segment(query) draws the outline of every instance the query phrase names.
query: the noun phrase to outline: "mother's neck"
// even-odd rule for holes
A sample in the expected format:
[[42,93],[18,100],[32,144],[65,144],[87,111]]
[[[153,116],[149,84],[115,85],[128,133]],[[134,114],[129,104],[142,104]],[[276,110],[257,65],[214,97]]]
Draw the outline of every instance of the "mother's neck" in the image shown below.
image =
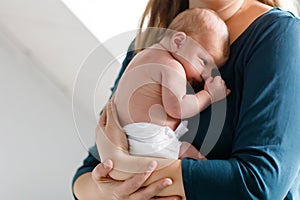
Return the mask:
[[234,0],[227,5],[222,8],[215,10],[219,15],[225,22],[231,19],[243,6],[246,2],[248,0]]
[[198,7],[202,8],[206,8],[211,9],[218,13],[221,18],[225,21],[229,20],[231,17],[235,15],[247,0],[218,0],[214,1],[210,0],[189,0],[190,5],[190,8]]

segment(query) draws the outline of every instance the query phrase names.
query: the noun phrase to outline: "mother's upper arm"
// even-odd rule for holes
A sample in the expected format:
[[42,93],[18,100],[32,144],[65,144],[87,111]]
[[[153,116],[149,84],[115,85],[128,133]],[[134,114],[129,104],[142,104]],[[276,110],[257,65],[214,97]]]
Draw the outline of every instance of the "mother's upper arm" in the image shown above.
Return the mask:
[[268,198],[283,198],[299,172],[300,165],[300,161],[298,144],[300,140],[300,42],[300,24],[299,20],[286,19],[286,23],[281,23],[279,27],[281,31],[274,30],[274,34],[265,34],[269,37],[259,41],[252,48],[254,52],[249,52],[247,63],[243,75],[244,76],[242,97],[239,115],[236,130],[236,134],[234,139],[233,154],[240,162],[240,167],[245,175],[244,180],[247,187],[257,194],[269,194]]

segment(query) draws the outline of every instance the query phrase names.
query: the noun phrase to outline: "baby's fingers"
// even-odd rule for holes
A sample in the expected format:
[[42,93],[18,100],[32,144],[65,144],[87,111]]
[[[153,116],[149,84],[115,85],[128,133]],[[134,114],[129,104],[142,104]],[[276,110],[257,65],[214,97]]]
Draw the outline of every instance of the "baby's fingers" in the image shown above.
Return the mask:
[[218,76],[214,77],[214,80],[212,80],[216,83],[221,85],[223,82],[225,83],[221,77],[222,76]]
[[212,79],[214,78],[211,77],[207,78],[205,82],[208,83],[210,83],[214,80]]

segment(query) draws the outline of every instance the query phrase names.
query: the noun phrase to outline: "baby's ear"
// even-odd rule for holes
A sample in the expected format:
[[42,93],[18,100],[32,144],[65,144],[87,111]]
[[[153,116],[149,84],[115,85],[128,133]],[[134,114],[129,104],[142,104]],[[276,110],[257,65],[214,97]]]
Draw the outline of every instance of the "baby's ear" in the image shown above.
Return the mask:
[[174,33],[171,39],[171,52],[176,53],[186,41],[187,37],[185,33],[183,32],[177,32],[175,33]]

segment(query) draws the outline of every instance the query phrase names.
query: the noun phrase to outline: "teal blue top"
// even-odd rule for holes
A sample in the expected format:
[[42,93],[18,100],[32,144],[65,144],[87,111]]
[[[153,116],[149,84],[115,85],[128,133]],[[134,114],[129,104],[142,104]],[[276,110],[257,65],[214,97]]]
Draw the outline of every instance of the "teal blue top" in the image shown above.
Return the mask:
[[[231,92],[226,101],[226,117],[222,131],[217,143],[207,156],[208,161],[198,161],[191,159],[183,159],[182,167],[184,186],[187,199],[210,199],[235,199],[239,200],[252,199],[269,199],[273,200],[292,199],[300,199],[300,143],[300,28],[300,20],[288,12],[277,9],[272,9],[254,21],[247,29],[231,46],[230,60],[219,70],[222,76]],[[200,148],[206,135],[211,117],[211,109],[207,109],[200,114],[199,128],[193,142],[194,147]],[[75,175],[74,180],[82,174],[90,171],[100,162],[90,154]],[[125,60],[119,78],[134,54],[129,51]]]

